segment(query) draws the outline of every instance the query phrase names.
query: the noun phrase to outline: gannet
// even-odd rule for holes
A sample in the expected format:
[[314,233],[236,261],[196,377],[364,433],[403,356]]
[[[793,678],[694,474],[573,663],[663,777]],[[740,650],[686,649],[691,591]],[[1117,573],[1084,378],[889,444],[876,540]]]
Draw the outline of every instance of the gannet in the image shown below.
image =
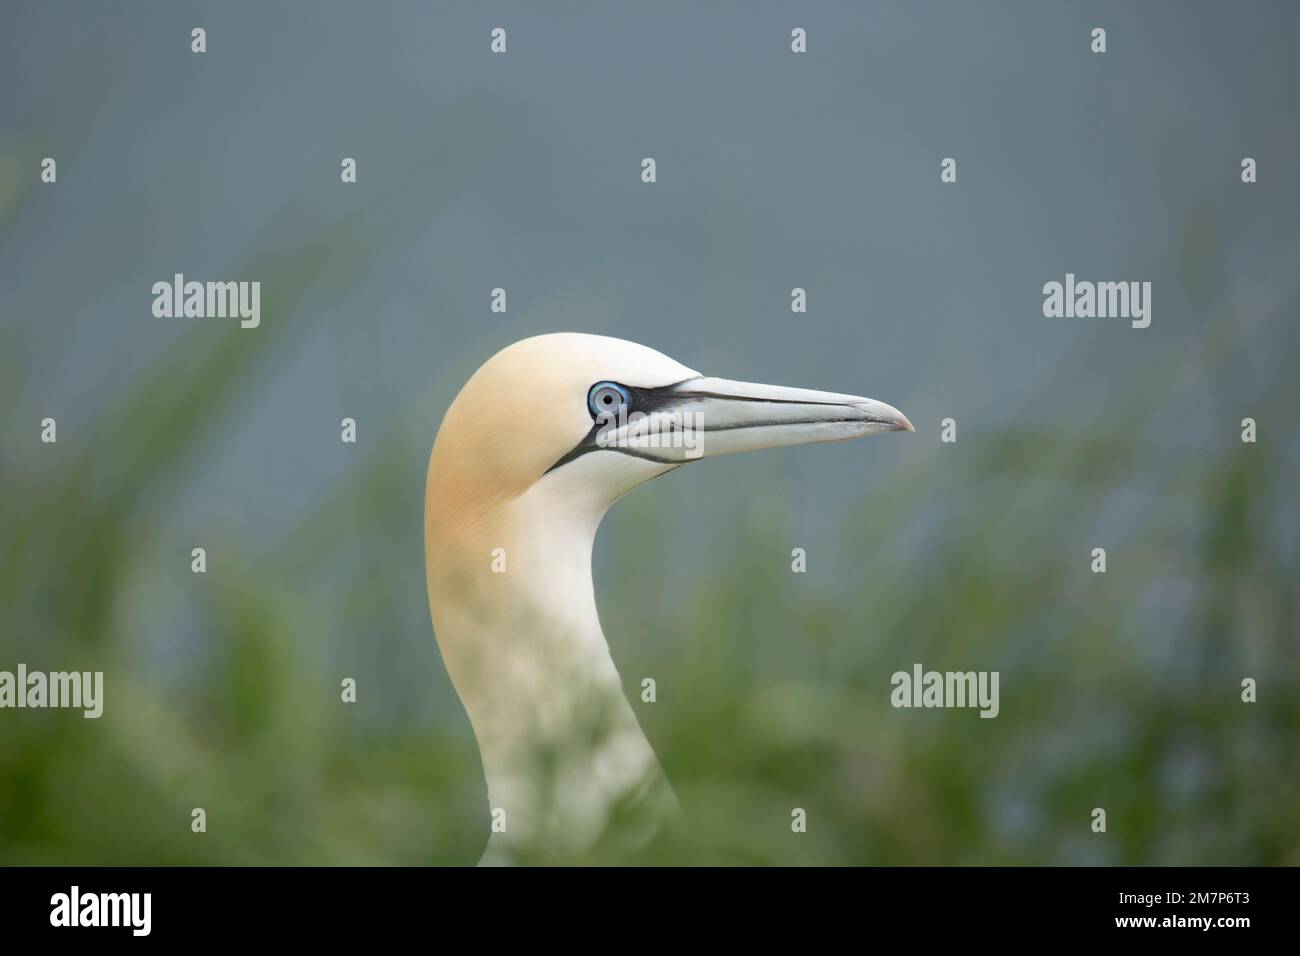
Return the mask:
[[527,338],[500,350],[476,371],[452,402],[435,437],[428,468],[425,503],[426,572],[432,623],[445,666],[473,727],[485,772],[492,825],[482,863],[579,858],[618,825],[620,845],[644,843],[676,810],[676,799],[627,699],[599,622],[590,560],[597,527],[612,502],[634,487],[696,459],[755,449],[840,440],[914,428],[899,409],[866,397],[709,378],[648,347],[615,338],[580,333],[556,333]]

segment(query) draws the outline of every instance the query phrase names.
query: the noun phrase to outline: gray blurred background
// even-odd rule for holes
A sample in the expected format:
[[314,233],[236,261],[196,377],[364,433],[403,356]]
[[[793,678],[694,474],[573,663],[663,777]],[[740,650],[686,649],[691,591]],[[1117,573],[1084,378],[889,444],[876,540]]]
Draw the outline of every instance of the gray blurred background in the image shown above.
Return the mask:
[[[421,509],[426,458],[441,416],[468,374],[502,345],[539,331],[590,331],[641,341],[707,374],[865,394],[901,407],[918,427],[915,438],[776,451],[684,469],[620,502],[601,529],[595,566],[603,623],[629,691],[655,675],[660,701],[637,711],[697,829],[667,860],[768,863],[1300,863],[1297,354],[1300,187],[1300,7],[1284,3],[659,3],[10,3],[0,22],[0,668],[105,669],[109,697],[99,722],[56,711],[0,711],[0,863],[473,863],[489,823],[473,735],[436,654],[424,589]],[[1001,671],[1001,717],[889,708],[889,675],[917,661],[938,669]],[[261,280],[262,324],[153,318],[151,284],[179,272],[195,280]],[[1152,322],[1043,318],[1043,283],[1079,279],[1152,281]],[[792,806],[809,809],[809,833],[789,833]],[[358,704],[338,703],[343,676],[358,678]],[[1107,547],[1108,574],[1088,572],[1092,547]],[[789,573],[790,548],[808,550],[808,574]],[[188,832],[194,806],[208,809],[209,834]],[[1260,680],[1259,703],[1239,702],[1244,676]],[[508,54],[489,53],[490,29],[508,30]],[[358,445],[338,441],[343,416],[358,421]],[[58,419],[58,444],[38,441],[43,417]],[[208,574],[189,571],[194,546],[208,548]],[[957,419],[958,443],[939,444],[942,418]],[[808,289],[808,314],[790,313],[793,287]],[[57,184],[39,182],[42,157],[58,160]],[[1240,182],[1242,157],[1258,160],[1259,183]],[[808,53],[790,53],[791,28],[808,30]],[[342,157],[358,160],[358,183],[340,183]],[[959,182],[940,184],[939,160],[952,156]],[[496,286],[508,290],[508,314],[488,311]],[[1108,834],[1088,829],[1096,806],[1108,808]],[[1245,416],[1259,421],[1256,445],[1238,439]],[[207,29],[208,53],[189,51],[194,26]],[[639,181],[644,156],[657,159],[658,183]],[[1096,26],[1108,30],[1105,55],[1088,49]]]

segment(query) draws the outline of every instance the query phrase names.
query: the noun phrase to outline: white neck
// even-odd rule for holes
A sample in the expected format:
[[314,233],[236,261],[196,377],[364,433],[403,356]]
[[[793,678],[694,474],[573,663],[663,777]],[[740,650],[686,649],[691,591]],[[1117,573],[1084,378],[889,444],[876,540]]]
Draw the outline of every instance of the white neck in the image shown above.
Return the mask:
[[580,853],[605,832],[612,810],[624,800],[637,800],[652,818],[676,803],[631,708],[600,626],[592,584],[591,555],[596,531],[608,503],[587,501],[574,491],[586,481],[580,467],[559,469],[460,534],[429,542],[431,604],[437,637],[451,676],[473,725],[483,761],[494,822],[485,861],[510,858],[518,851],[546,855]]

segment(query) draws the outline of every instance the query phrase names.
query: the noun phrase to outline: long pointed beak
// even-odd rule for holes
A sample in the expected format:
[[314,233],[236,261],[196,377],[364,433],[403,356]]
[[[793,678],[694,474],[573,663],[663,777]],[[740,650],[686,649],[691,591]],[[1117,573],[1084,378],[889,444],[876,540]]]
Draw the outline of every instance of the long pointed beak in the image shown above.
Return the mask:
[[842,441],[890,431],[915,431],[913,425],[900,410],[882,402],[860,396],[704,377],[685,382],[676,387],[678,416],[693,410],[700,431],[702,455],[709,457],[749,450],[817,442]]
[[699,376],[664,388],[642,391],[642,397],[650,407],[645,415],[634,415],[628,423],[616,423],[596,441],[606,447],[613,445],[656,460],[680,462],[750,450],[818,442],[842,441],[890,431],[915,431],[904,413],[887,404],[861,396],[743,382]]

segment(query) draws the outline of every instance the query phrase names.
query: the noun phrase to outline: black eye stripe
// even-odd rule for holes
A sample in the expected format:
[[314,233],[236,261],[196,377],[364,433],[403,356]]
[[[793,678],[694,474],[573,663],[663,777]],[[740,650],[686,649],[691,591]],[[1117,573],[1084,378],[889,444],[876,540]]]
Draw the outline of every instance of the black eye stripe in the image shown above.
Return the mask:
[[585,437],[572,449],[547,469],[547,474],[591,452],[605,450],[674,466],[678,466],[683,463],[663,460],[642,451],[625,448],[602,449],[596,442],[596,437],[602,427],[602,417],[610,413],[604,409],[598,417],[595,407],[596,392],[603,386],[612,387],[619,395],[621,404],[625,404],[630,414],[634,411],[649,414],[674,404],[685,394],[681,389],[697,378],[697,376],[664,386],[654,387],[629,386],[609,381],[601,381],[592,386],[588,393],[588,408],[594,422]]

